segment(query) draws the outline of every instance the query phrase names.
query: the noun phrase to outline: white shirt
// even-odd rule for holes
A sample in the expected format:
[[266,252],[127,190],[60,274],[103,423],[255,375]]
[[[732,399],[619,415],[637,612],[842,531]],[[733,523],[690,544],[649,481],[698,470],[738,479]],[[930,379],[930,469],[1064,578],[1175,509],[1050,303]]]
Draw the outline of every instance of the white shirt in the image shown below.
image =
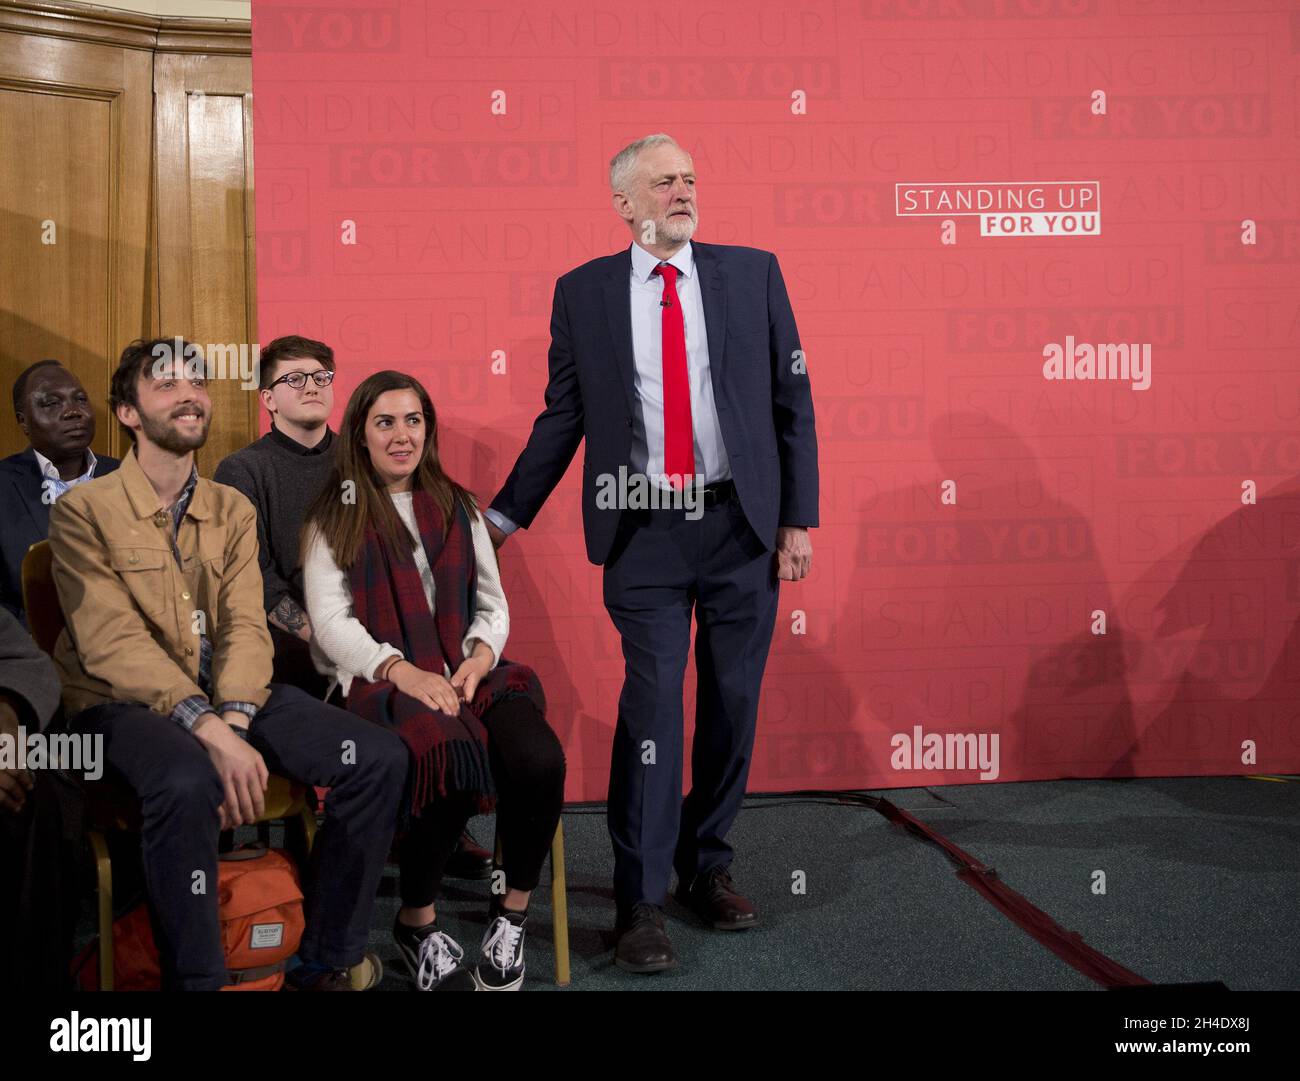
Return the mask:
[[[407,658],[399,647],[377,641],[353,614],[353,602],[347,573],[338,566],[325,539],[314,530],[306,551],[303,565],[305,604],[312,627],[312,654],[317,670],[338,680],[346,696],[355,677],[373,680],[377,669],[391,656]],[[476,638],[485,642],[493,652],[492,669],[498,665],[509,631],[509,610],[500,580],[497,557],[481,514],[474,514],[470,525],[478,578],[472,619],[462,642],[463,655],[469,658]],[[435,589],[432,571],[421,544],[412,551],[431,613],[435,612]],[[410,493],[390,494],[396,510],[417,543],[419,538]],[[449,680],[453,673],[444,662],[442,675]]]
[[71,488],[92,479],[98,461],[88,446],[85,452],[88,465],[85,473],[71,480],[64,481],[51,460],[33,448],[33,452],[43,478],[53,493],[53,498],[49,502],[54,502]]
[[[634,389],[638,408],[634,411],[630,469],[645,475],[658,487],[671,491],[671,487],[657,479],[664,471],[664,419],[662,338],[664,278],[652,272],[662,261],[635,242],[631,246],[631,264],[629,284],[634,363]],[[692,244],[688,242],[666,262],[677,268],[676,290],[683,312],[696,474],[702,474],[706,485],[728,479],[732,476],[718,418],[711,379],[706,323],[699,279],[694,265]],[[490,520],[509,535],[518,525],[491,507],[485,512]]]
[[[639,408],[634,415],[631,470],[651,476],[653,483],[664,471],[664,405],[662,337],[664,309],[660,306],[666,284],[662,275],[652,273],[662,261],[635,242],[631,245],[631,316],[635,372],[634,387]],[[706,322],[698,274],[694,266],[692,245],[689,241],[666,262],[678,270],[676,289],[683,313],[696,473],[703,474],[703,483],[712,484],[732,477],[715,406],[710,370]],[[671,491],[668,484],[657,485]]]

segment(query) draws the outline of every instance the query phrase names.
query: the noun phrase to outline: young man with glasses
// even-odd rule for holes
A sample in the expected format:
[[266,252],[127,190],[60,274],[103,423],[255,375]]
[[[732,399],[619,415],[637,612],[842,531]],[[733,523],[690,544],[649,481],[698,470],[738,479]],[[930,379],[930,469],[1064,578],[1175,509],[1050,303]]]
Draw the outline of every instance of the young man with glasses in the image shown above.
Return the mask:
[[[265,607],[274,648],[274,680],[298,687],[319,698],[330,688],[328,678],[320,674],[311,658],[312,627],[306,613],[299,541],[305,510],[328,476],[337,437],[327,424],[333,405],[334,353],[329,345],[300,336],[278,337],[261,350],[259,358],[259,395],[272,420],[270,433],[224,459],[216,469],[213,480],[240,490],[255,507]],[[461,879],[480,880],[492,877],[492,857],[466,830],[444,873]]]
[[276,681],[292,684],[319,698],[324,696],[329,682],[315,669],[310,656],[311,625],[305,610],[299,541],[304,512],[330,471],[335,436],[327,422],[333,406],[334,353],[328,344],[297,336],[278,337],[260,351],[259,363],[259,396],[271,419],[270,433],[222,460],[212,479],[240,490],[255,507],[265,608],[275,649],[274,668]]

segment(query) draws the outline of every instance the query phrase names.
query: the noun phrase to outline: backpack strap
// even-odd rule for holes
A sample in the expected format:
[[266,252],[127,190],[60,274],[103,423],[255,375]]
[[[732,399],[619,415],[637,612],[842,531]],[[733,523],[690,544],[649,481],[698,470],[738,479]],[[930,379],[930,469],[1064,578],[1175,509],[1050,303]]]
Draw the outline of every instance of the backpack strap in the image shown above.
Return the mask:
[[273,964],[237,970],[229,970],[230,985],[237,985],[268,977],[284,971],[286,966],[285,960]]

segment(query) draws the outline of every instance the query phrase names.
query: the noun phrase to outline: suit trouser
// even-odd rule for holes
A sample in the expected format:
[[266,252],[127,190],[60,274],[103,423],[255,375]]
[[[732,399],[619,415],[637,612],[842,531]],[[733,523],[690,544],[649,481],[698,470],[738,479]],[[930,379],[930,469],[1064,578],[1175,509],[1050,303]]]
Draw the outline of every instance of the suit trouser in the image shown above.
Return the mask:
[[[263,757],[269,771],[309,785],[328,787],[325,822],[314,842],[304,891],[306,926],[299,951],[302,959],[346,968],[363,958],[371,912],[391,840],[409,763],[409,752],[396,734],[313,698],[290,686],[272,683],[270,698],[249,725],[249,742]],[[137,704],[110,702],[82,711],[68,722],[72,731],[103,735],[106,768],[134,791],[142,803],[141,841],[147,891],[152,905],[165,989],[215,990],[228,983],[217,913],[219,813],[225,792],[206,748],[169,718]],[[193,892],[196,880],[206,884],[203,893]]]
[[0,992],[62,992],[70,989],[73,942],[79,907],[78,876],[83,797],[76,783],[49,769],[32,770],[34,787],[28,794],[23,810],[15,814],[0,811]]
[[[603,599],[622,640],[626,671],[613,743],[607,819],[615,856],[615,897],[620,909],[641,901],[664,904],[673,868],[683,882],[731,861],[734,853],[725,838],[742,804],[751,760],[762,677],[774,627],[779,589],[773,552],[763,547],[735,497],[690,519],[683,510],[623,511],[617,538],[604,566]],[[697,699],[690,794],[682,801],[683,737],[683,680],[689,646],[692,607],[696,616]]]

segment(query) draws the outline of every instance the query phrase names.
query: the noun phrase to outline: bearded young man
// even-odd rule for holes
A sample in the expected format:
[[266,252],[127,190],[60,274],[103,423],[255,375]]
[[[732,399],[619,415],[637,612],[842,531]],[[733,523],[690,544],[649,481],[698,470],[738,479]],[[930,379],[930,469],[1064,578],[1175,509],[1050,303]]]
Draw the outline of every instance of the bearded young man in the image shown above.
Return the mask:
[[199,477],[194,454],[205,442],[213,412],[201,353],[177,338],[128,344],[112,379],[110,405],[133,445],[116,472],[67,491],[53,508],[50,526],[53,574],[67,626],[54,651],[70,731],[102,736],[108,775],[129,786],[141,802],[143,856],[165,989],[210,990],[229,984],[217,917],[219,831],[260,817],[270,770],[308,785],[327,787],[326,820],[313,846],[311,872],[305,887],[307,924],[298,953],[304,964],[287,975],[291,986],[305,990],[350,990],[348,969],[363,960],[370,918],[408,764],[406,748],[395,734],[271,679],[272,667],[253,507],[239,491]]

